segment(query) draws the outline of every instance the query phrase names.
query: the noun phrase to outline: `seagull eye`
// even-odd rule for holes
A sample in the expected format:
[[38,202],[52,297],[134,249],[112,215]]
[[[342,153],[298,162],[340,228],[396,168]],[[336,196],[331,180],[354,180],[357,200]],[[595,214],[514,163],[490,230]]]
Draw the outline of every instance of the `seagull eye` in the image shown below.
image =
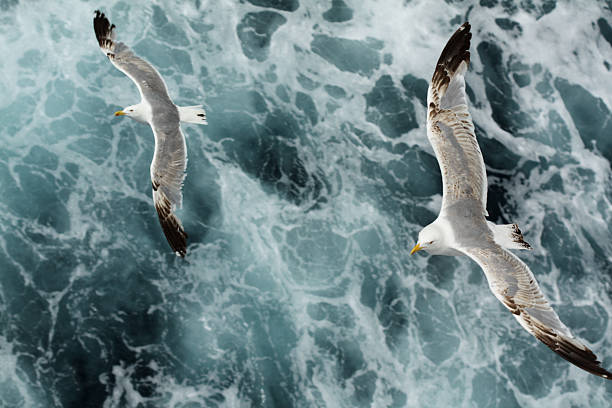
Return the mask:
[[427,244],[429,245],[433,243],[435,241],[429,241]]

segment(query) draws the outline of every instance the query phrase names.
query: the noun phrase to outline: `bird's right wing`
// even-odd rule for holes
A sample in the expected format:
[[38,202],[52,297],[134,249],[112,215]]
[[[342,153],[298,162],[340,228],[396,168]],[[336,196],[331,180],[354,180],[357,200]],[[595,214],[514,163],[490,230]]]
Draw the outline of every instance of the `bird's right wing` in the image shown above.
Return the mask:
[[185,139],[177,123],[175,127],[167,128],[152,126],[155,138],[155,149],[151,168],[152,192],[154,204],[164,233],[172,249],[182,257],[187,253],[186,241],[187,235],[178,217],[174,214],[174,210],[182,205],[182,194],[181,190],[187,162]]
[[147,100],[151,104],[158,102],[171,103],[165,83],[159,73],[151,64],[135,55],[128,46],[121,42],[115,42],[115,25],[110,23],[106,16],[98,10],[96,10],[93,22],[95,34],[100,47],[102,51],[116,68],[123,72],[135,83],[139,90],[143,100]]
[[485,247],[460,249],[464,253],[477,262],[484,272],[492,292],[514,316],[522,326],[526,330],[563,358],[575,365],[591,373],[612,380],[612,374],[600,366],[600,362],[591,350],[574,338],[570,331],[561,321],[541,291],[530,269],[516,256],[493,242],[489,242]]
[[480,149],[475,136],[474,127],[467,105],[464,76],[470,60],[470,25],[466,21],[450,38],[440,56],[428,90],[428,106],[427,129],[428,137],[436,155],[441,170],[443,182],[443,197],[441,213],[458,200],[473,200],[481,207],[483,215],[487,215],[486,208],[487,189],[486,170]]

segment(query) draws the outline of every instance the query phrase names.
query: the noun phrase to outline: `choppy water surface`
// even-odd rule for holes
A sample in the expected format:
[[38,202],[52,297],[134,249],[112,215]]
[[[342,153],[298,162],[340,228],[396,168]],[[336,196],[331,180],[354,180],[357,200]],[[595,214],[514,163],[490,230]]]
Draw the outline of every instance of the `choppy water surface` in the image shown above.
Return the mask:
[[[472,66],[467,78],[471,109],[489,175],[489,214],[496,223],[518,222],[535,251],[522,254],[564,322],[596,352],[608,369],[612,366],[612,200],[611,175],[612,147],[612,16],[609,1],[372,1],[340,0],[154,1],[56,2],[0,0],[0,317],[0,407],[342,407],[501,406],[605,407],[612,399],[612,384],[569,365],[525,332],[489,291],[481,270],[467,259],[408,255],[420,228],[435,219],[441,199],[441,176],[425,134],[426,85],[447,38],[468,17],[473,27]],[[92,28],[93,11],[100,6],[118,27],[118,37],[160,69],[177,104],[206,104],[209,126],[184,125],[190,155],[181,217],[189,234],[188,256],[183,260],[170,253],[150,198],[149,166],[154,141],[148,126],[111,116],[116,109],[138,102],[137,89],[99,52]]]

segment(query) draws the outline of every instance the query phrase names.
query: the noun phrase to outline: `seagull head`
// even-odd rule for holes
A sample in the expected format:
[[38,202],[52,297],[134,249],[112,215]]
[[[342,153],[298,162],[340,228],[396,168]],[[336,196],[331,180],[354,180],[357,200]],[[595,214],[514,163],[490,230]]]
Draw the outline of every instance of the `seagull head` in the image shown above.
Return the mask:
[[127,116],[141,122],[146,122],[144,110],[140,104],[136,105],[132,105],[125,108],[114,113],[114,116]]
[[418,236],[418,241],[410,253],[411,255],[421,250],[425,250],[431,254],[435,254],[439,253],[445,249],[445,241],[442,227],[436,220],[422,229]]

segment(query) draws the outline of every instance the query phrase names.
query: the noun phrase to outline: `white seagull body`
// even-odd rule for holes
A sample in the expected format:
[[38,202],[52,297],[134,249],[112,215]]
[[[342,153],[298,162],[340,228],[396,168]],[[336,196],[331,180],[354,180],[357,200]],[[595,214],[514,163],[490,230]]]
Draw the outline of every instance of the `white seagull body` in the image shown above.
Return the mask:
[[428,90],[428,106],[427,133],[441,169],[443,184],[443,194],[442,207],[438,218],[419,233],[418,241],[411,253],[424,249],[432,254],[447,255],[466,255],[475,261],[483,270],[493,293],[518,321],[522,327],[566,360],[593,374],[610,379],[612,374],[600,366],[595,355],[588,348],[575,338],[567,327],[563,324],[542,293],[530,269],[517,257],[506,249],[530,249],[516,225],[496,225],[486,220],[487,179],[483,158],[476,139],[472,120],[467,108],[464,75],[469,64],[470,26],[466,21],[453,35],[442,52]]
[[152,128],[155,140],[155,150],[150,169],[153,199],[163,231],[172,249],[182,257],[186,254],[186,234],[180,221],[174,213],[174,209],[182,205],[182,185],[185,174],[187,160],[185,139],[180,128],[180,121],[206,125],[206,115],[201,106],[177,107],[170,98],[164,81],[156,69],[151,64],[136,56],[123,42],[115,42],[115,25],[111,25],[103,13],[96,11],[93,23],[97,40],[102,51],[116,68],[126,74],[137,86],[141,96],[141,102],[117,112],[115,116],[126,115],[138,121],[148,123]]

